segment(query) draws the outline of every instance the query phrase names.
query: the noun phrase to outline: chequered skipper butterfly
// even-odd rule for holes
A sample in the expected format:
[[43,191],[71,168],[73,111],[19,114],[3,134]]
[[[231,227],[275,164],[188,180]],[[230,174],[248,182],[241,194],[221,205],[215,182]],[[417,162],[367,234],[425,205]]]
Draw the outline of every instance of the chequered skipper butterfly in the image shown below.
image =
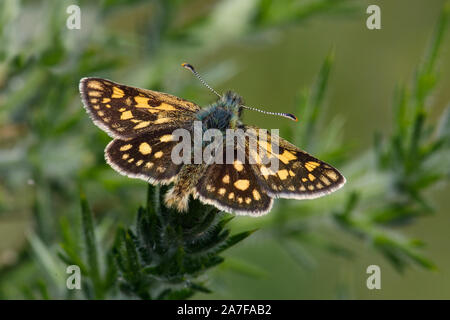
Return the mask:
[[[326,163],[313,157],[285,140],[269,135],[267,143],[258,146],[280,161],[277,171],[272,171],[261,163],[248,161],[225,164],[175,164],[171,158],[171,151],[178,142],[173,139],[172,133],[175,129],[182,128],[192,131],[194,121],[202,121],[206,129],[215,128],[223,131],[229,128],[241,128],[245,130],[251,128],[240,121],[242,108],[254,109],[243,105],[241,97],[234,93],[228,92],[221,96],[205,83],[190,64],[182,64],[193,72],[204,84],[220,97],[214,104],[204,109],[189,101],[164,93],[122,85],[102,78],[83,78],[80,82],[80,90],[83,103],[89,115],[96,125],[110,135],[113,139],[105,149],[105,158],[112,168],[120,173],[133,178],[139,178],[154,184],[174,184],[166,195],[165,201],[168,206],[175,207],[181,212],[187,209],[189,197],[199,198],[202,202],[213,205],[222,210],[238,214],[256,216],[269,212],[275,198],[310,199],[320,197],[338,189],[345,183],[345,179],[338,170]],[[270,143],[275,137],[278,142],[277,154],[272,149]],[[237,145],[236,148],[245,148],[246,161],[251,156],[247,147]],[[293,119],[297,119],[289,114],[278,114]],[[260,129],[254,128],[258,134]]]

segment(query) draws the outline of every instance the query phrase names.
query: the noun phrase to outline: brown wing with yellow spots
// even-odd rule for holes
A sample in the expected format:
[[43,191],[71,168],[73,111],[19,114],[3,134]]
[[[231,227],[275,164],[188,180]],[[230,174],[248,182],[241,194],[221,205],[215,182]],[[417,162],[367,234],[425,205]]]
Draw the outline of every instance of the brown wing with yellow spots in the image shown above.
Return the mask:
[[84,106],[94,122],[98,126],[112,137],[125,139],[135,137],[145,132],[162,129],[168,127],[181,127],[186,123],[192,121],[200,107],[193,103],[183,99],[164,93],[122,85],[105,79],[97,78],[82,78],[79,87]]
[[[267,132],[267,138],[257,140],[257,148],[258,154],[255,154],[255,148],[248,148],[252,165],[261,186],[270,196],[274,197],[300,199],[310,199],[319,197],[332,192],[342,187],[345,182],[345,178],[341,175],[339,171],[330,165],[310,155],[283,139],[277,136],[272,136]],[[257,128],[252,128],[258,137],[261,129]],[[267,154],[266,163],[262,163]]]
[[112,168],[122,174],[134,178],[138,178],[153,184],[167,184],[173,181],[180,171],[183,164],[175,164],[171,159],[171,154],[172,150],[179,142],[172,137],[173,128],[166,128],[159,130],[145,133],[137,137],[123,140],[121,139],[115,139],[109,143],[105,150],[105,158]]

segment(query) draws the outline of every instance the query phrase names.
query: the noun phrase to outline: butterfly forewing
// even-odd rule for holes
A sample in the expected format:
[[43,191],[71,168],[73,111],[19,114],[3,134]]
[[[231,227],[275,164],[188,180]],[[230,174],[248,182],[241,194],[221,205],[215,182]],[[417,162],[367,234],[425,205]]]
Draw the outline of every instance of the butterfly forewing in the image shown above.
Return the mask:
[[172,126],[179,127],[192,120],[195,114],[200,108],[192,102],[167,94],[123,85],[107,80],[99,78],[83,78],[80,83],[80,90],[84,106],[95,123],[103,130],[115,138],[128,138],[135,137],[143,133]]

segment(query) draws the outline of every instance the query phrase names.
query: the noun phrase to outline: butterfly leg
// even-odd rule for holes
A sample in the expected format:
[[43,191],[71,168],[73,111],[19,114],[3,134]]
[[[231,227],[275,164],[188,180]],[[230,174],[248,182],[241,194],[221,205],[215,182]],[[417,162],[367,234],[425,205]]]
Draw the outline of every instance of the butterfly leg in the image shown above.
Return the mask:
[[206,166],[202,164],[198,165],[193,164],[189,164],[183,166],[175,182],[173,187],[166,193],[165,198],[165,203],[168,207],[172,207],[176,209],[181,212],[187,211],[188,207],[188,203],[190,195],[193,194],[194,188],[198,182],[199,178],[201,177],[205,170]]

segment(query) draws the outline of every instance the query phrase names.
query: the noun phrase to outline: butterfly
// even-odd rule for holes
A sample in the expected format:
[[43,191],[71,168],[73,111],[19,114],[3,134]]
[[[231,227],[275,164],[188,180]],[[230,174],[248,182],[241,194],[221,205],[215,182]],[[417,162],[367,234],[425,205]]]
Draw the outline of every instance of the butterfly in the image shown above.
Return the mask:
[[[105,160],[115,171],[132,178],[138,178],[153,184],[174,184],[165,196],[165,204],[180,211],[187,211],[190,196],[224,211],[242,215],[259,216],[265,214],[271,210],[275,198],[310,199],[326,195],[342,187],[346,180],[340,172],[330,165],[312,156],[276,135],[264,132],[265,139],[262,143],[257,138],[263,135],[262,129],[246,125],[240,120],[243,108],[258,110],[244,105],[241,97],[230,91],[221,96],[205,82],[190,64],[181,65],[190,70],[202,83],[219,96],[218,100],[207,108],[202,108],[194,103],[166,93],[126,86],[106,79],[90,77],[81,79],[79,88],[85,109],[95,124],[114,139],[105,148]],[[258,151],[263,151],[271,159],[277,160],[276,170],[268,166],[249,146],[249,139],[244,139],[245,143],[233,145],[231,149],[235,157],[240,151],[241,159],[223,163],[179,163],[173,161],[173,152],[178,143],[174,131],[181,129],[193,134],[195,122],[201,124],[202,130],[214,129],[223,132],[230,129],[240,129],[244,132],[252,132]],[[215,151],[223,157],[229,141],[223,138],[222,144]],[[295,115],[262,111],[283,116],[295,120]]]

